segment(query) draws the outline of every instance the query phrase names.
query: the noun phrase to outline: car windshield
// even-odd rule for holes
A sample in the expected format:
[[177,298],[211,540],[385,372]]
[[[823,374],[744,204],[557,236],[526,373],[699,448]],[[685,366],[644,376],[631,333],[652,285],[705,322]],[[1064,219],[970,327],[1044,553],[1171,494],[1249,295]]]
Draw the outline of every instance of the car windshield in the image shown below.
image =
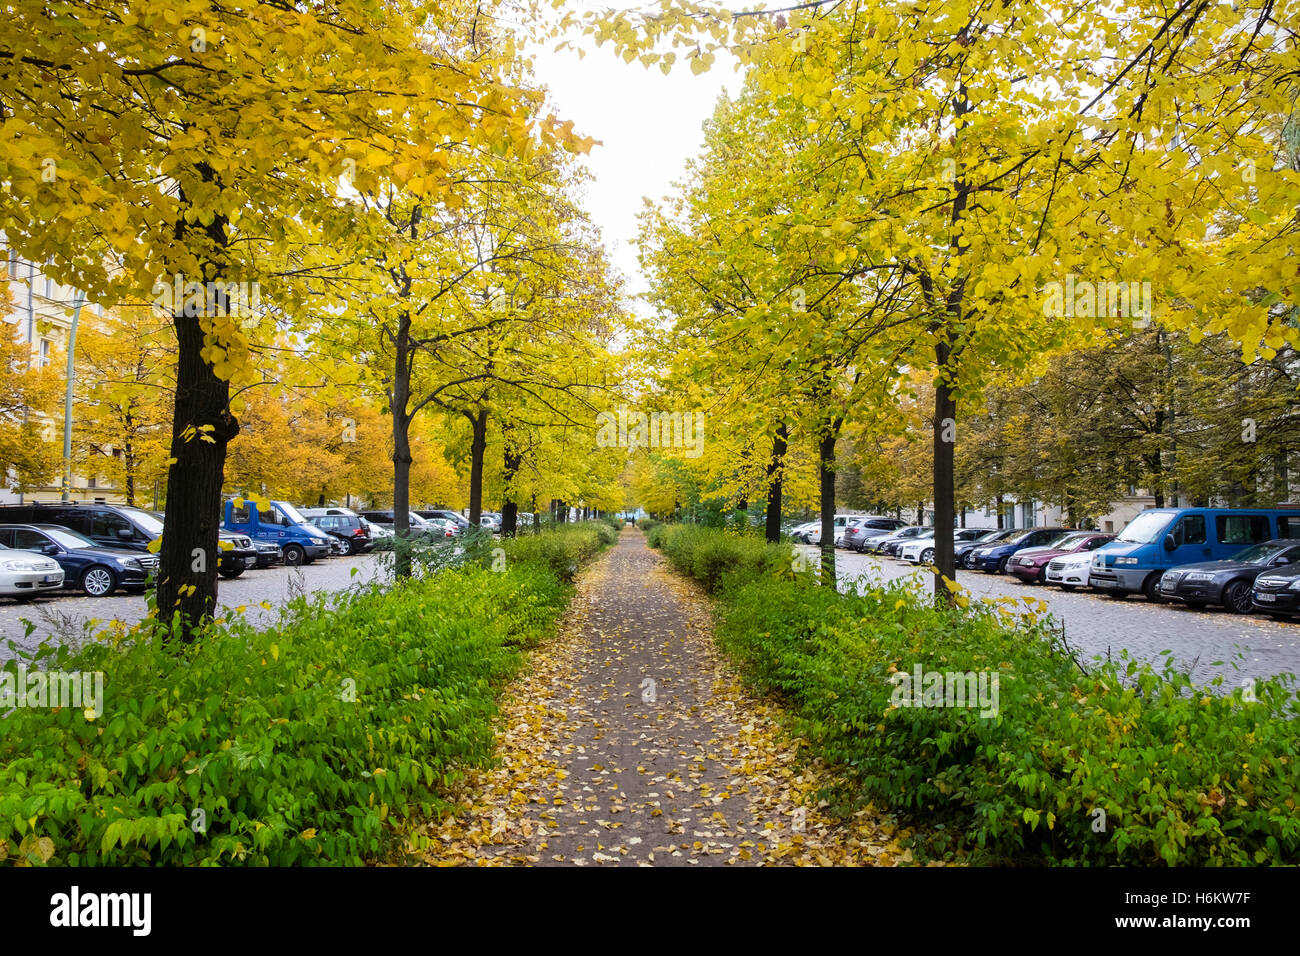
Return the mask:
[[1071,550],[1090,538],[1091,533],[1065,533],[1047,542],[1044,547],[1063,550]]
[[1255,564],[1264,564],[1293,545],[1263,543],[1252,546],[1234,556],[1232,560],[1244,563]]
[[96,547],[95,541],[77,532],[67,529],[44,528],[41,532],[65,548],[76,549],[90,547]]
[[163,530],[163,523],[161,515],[128,507],[123,507],[118,510],[130,518],[140,527],[148,533],[154,535],[161,535]]
[[296,508],[287,502],[280,502],[276,506],[288,519],[296,524],[304,524],[308,523],[306,520]]
[[1143,544],[1151,543],[1157,540],[1168,525],[1172,516],[1170,512],[1145,512],[1134,518],[1117,537],[1118,541]]

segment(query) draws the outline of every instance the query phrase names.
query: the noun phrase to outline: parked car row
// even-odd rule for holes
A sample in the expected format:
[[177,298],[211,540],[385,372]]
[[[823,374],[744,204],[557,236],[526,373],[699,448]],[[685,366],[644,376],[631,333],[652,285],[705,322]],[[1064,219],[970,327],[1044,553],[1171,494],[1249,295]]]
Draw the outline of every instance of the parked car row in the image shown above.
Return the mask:
[[[1174,601],[1197,609],[1217,605],[1235,613],[1265,613],[1280,619],[1300,616],[1300,509],[1156,508],[1143,510],[1118,533],[1056,527],[980,531],[959,528],[954,531],[957,568],[1008,574],[1023,582],[1059,587],[1067,591],[1084,588],[1118,599],[1140,593],[1153,602]],[[917,526],[903,527],[888,535],[853,535],[854,518],[846,522],[845,545],[923,565],[934,560],[934,529]]]
[[[46,592],[75,587],[88,596],[108,596],[120,590],[144,590],[159,567],[159,557],[149,549],[163,532],[164,514],[124,505],[39,502],[0,506],[0,594],[24,601]],[[217,571],[225,578],[234,578],[251,569],[280,565],[301,566],[329,556],[365,554],[393,533],[393,511],[357,513],[347,508],[297,508],[287,501],[270,501],[264,510],[256,502],[233,498],[224,502]],[[449,538],[469,527],[468,519],[452,511],[429,511],[410,514],[410,532]]]

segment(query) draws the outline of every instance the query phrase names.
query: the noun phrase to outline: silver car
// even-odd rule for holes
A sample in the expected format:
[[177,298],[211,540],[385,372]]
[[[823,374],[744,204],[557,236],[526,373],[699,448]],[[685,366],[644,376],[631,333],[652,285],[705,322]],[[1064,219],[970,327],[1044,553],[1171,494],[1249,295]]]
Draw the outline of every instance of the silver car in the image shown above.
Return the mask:
[[61,566],[51,558],[37,552],[13,549],[0,544],[0,595],[10,596],[20,601],[30,600],[42,592],[57,590],[63,586],[64,572]]

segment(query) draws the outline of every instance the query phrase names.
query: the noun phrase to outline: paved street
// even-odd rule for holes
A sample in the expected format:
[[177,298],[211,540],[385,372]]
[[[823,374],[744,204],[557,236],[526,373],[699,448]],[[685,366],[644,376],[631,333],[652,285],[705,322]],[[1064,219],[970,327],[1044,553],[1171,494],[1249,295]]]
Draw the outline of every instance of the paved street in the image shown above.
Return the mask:
[[[976,597],[1031,596],[1044,600],[1054,618],[1064,624],[1066,638],[1083,659],[1127,649],[1132,657],[1157,662],[1162,651],[1172,650],[1175,660],[1201,684],[1222,673],[1226,685],[1237,686],[1246,677],[1262,677],[1285,673],[1300,674],[1300,624],[1278,622],[1260,615],[1236,615],[1214,608],[1198,611],[1175,604],[1153,605],[1139,595],[1120,600],[1078,591],[1067,593],[1055,588],[1022,584],[1012,576],[960,570],[957,581]],[[913,575],[922,577],[928,590],[932,587],[929,574],[923,574],[908,563],[838,550],[837,576],[843,583],[862,578],[884,580]],[[815,548],[804,547],[810,560],[816,561]],[[1240,670],[1231,669],[1236,652],[1245,656],[1236,662]]]
[[[50,636],[68,643],[75,643],[83,639],[85,621],[98,621],[98,630],[114,619],[132,623],[142,618],[146,609],[143,595],[119,591],[108,598],[93,598],[65,590],[56,597],[44,597],[22,605],[9,598],[0,598],[0,661],[13,656],[7,642],[12,639],[28,651]],[[249,570],[234,580],[219,579],[219,605],[228,610],[244,607],[244,614],[255,623],[268,623],[276,619],[279,608],[296,593],[332,592],[372,579],[379,569],[374,555],[328,558],[298,569],[281,566],[258,570]],[[31,638],[24,638],[24,618],[36,626]],[[261,602],[269,602],[270,610],[260,607]]]

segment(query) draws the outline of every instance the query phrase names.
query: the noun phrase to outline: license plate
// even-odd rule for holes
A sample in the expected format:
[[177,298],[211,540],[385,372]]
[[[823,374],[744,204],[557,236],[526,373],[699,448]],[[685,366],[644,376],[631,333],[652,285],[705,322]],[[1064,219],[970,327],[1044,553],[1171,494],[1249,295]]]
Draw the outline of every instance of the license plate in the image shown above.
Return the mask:
[[59,580],[59,576],[55,574],[48,574],[43,577],[43,583],[51,583],[55,582]]
[[1173,582],[1165,581],[1161,581],[1161,589],[1167,591],[1171,591],[1175,590],[1175,586]]
[[1276,601],[1276,595],[1268,593],[1258,592],[1254,596],[1256,601],[1263,603],[1272,603]]

